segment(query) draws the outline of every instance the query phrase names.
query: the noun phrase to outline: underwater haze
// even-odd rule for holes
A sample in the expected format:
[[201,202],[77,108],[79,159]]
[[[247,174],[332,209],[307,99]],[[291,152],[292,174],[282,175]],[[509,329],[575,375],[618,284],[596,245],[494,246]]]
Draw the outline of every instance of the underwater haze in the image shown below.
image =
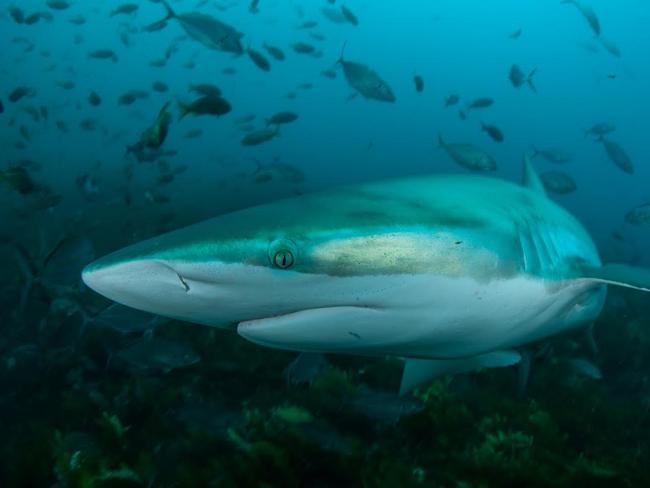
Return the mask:
[[[146,1],[0,0],[0,267],[0,486],[225,486],[389,486],[650,486],[650,299],[647,269],[650,265],[650,145],[645,122],[650,111],[650,4],[643,0],[493,0],[378,1],[364,0],[152,0]],[[234,332],[246,313],[224,328],[198,326],[190,313],[163,313],[148,303],[132,309],[133,296],[114,302],[89,280],[89,264],[106,254],[189,225],[258,205],[270,206],[217,220],[217,224],[242,217],[253,235],[286,220],[293,201],[315,227],[331,215],[308,214],[322,198],[310,193],[395,177],[413,177],[413,183],[448,174],[499,179],[529,186],[497,192],[535,192],[534,201],[547,198],[576,217],[593,240],[603,263],[624,263],[630,274],[572,274],[569,279],[595,280],[603,298],[603,282],[611,285],[604,304],[575,300],[576,311],[599,308],[582,327],[508,345],[508,358],[438,371],[408,389],[402,359],[441,359],[433,353],[323,354],[342,350],[293,347],[269,349],[247,341]],[[399,190],[419,203],[449,198],[473,219],[499,206],[476,195],[443,191],[417,200],[421,185]],[[276,274],[303,264],[297,251],[284,248],[270,257]],[[394,202],[374,202],[369,212],[350,197],[350,214],[361,214],[363,229]],[[545,317],[552,305],[535,313],[513,295],[499,308]],[[522,272],[539,272],[544,285],[552,290],[554,275],[533,269],[523,248]],[[552,253],[574,243],[543,241],[549,263],[560,259]],[[366,264],[361,245],[338,256],[340,264],[347,259]],[[238,292],[242,295],[281,296],[276,285]],[[387,290],[390,277],[382,260],[372,273]],[[186,293],[197,285],[175,272]],[[548,226],[537,213],[525,225]],[[540,246],[532,232],[520,246]],[[465,254],[454,269],[475,264]],[[351,342],[363,337],[346,329]]]

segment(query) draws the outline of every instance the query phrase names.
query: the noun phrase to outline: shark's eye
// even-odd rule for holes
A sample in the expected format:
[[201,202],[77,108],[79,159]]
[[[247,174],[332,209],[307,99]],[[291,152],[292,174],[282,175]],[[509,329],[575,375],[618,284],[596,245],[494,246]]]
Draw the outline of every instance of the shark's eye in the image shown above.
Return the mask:
[[277,239],[270,244],[269,251],[269,258],[272,266],[281,269],[286,269],[290,268],[295,264],[297,253],[297,247],[293,241],[286,239]]
[[294,257],[290,250],[286,249],[281,249],[276,252],[273,259],[273,262],[275,266],[281,269],[285,269],[291,267],[294,262]]

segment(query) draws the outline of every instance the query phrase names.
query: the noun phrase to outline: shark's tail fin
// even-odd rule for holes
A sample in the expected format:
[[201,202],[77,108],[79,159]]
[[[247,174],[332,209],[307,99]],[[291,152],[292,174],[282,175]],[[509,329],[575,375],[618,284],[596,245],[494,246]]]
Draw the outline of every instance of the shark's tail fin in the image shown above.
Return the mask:
[[149,25],[144,28],[145,31],[153,31],[158,30],[164,28],[167,22],[171,19],[175,18],[176,14],[172,8],[166,0],[160,0],[160,3],[165,7],[166,11],[166,16],[163,18]]

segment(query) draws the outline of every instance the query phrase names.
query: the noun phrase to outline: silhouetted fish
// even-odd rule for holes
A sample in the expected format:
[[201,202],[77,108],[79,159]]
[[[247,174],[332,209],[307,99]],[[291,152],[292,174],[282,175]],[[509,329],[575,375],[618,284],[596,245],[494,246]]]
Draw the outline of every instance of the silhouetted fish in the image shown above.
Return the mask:
[[243,54],[244,50],[241,41],[243,34],[237,31],[235,28],[208,15],[199,13],[192,13],[176,14],[170,6],[165,0],[161,0],[162,5],[166,8],[167,12],[166,17],[150,25],[145,30],[152,31],[164,28],[168,21],[172,19],[177,20],[188,35],[193,39],[211,49],[238,54]]
[[343,60],[343,51],[337,62],[342,66],[345,77],[349,85],[366,98],[391,103],[397,101],[391,87],[373,70],[364,64]]

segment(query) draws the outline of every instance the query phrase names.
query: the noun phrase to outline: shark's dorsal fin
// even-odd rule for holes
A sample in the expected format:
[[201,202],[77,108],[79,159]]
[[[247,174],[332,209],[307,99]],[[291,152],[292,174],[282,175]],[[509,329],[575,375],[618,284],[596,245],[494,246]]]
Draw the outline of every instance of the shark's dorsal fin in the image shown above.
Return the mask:
[[400,387],[400,395],[404,395],[412,390],[417,386],[421,384],[447,374],[458,374],[484,368],[503,367],[514,365],[520,361],[521,355],[515,351],[496,351],[466,358],[452,359],[406,359]]
[[650,292],[650,268],[636,267],[618,263],[611,263],[600,267],[585,267],[580,270],[579,277],[606,284],[611,285],[629,288],[646,292]]
[[523,180],[522,185],[534,192],[539,194],[546,197],[546,192],[543,184],[533,167],[530,157],[528,153],[524,153],[523,160]]

